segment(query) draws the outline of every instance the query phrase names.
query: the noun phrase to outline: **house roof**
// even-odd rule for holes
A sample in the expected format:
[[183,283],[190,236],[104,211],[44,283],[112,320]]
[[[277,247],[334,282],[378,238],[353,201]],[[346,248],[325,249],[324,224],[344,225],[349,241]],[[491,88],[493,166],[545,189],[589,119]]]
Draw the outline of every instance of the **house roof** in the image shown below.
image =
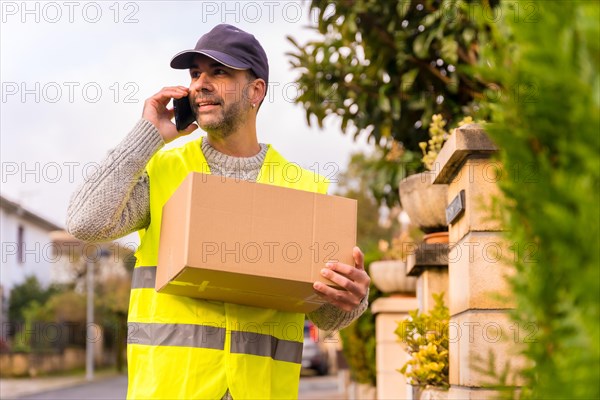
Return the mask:
[[0,194],[0,208],[5,210],[9,214],[15,214],[21,218],[45,230],[49,231],[62,230],[63,228],[48,220],[24,208],[19,204],[8,199]]
[[53,243],[56,245],[55,249],[67,254],[80,254],[91,250],[95,252],[99,251],[106,251],[110,254],[121,256],[126,256],[135,252],[135,249],[122,244],[117,241],[112,241],[97,243],[88,243],[76,238],[64,230],[59,230],[50,232],[50,237]]

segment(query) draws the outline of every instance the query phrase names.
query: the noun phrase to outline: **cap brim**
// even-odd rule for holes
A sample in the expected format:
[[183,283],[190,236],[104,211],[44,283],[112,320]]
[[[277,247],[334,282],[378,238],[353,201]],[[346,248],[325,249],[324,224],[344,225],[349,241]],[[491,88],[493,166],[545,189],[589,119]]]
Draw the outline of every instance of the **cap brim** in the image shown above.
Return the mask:
[[244,70],[252,67],[227,54],[218,51],[210,50],[197,50],[193,49],[183,51],[175,55],[170,62],[170,66],[175,69],[188,69],[192,66],[194,57],[199,54],[207,56],[230,68]]

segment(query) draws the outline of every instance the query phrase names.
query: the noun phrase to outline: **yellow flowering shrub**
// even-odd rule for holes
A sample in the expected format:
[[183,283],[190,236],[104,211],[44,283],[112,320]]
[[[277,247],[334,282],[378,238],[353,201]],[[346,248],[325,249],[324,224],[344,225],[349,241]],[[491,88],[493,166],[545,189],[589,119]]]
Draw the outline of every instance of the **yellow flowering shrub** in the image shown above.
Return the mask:
[[[433,164],[439,152],[446,141],[453,133],[454,129],[449,132],[445,130],[446,123],[441,114],[434,114],[428,130],[430,138],[427,142],[420,142],[419,145],[422,151],[423,155],[422,161],[425,167],[429,170],[433,170]],[[459,127],[473,122],[473,119],[469,116],[462,119],[458,124]]]
[[443,301],[443,293],[433,295],[435,302],[434,308],[429,313],[421,313],[417,310],[410,311],[408,319],[401,321],[395,332],[399,339],[405,345],[405,349],[412,357],[399,371],[407,377],[410,384],[416,386],[436,386],[445,388],[449,386],[449,342],[448,335],[449,311]]

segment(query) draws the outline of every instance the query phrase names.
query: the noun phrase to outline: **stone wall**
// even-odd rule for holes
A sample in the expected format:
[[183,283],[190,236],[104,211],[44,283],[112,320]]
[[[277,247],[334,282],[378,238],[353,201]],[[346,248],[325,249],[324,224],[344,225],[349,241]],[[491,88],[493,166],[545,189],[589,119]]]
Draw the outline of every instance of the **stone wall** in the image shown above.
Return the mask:
[[[12,353],[0,353],[0,377],[8,377],[35,376],[84,368],[86,359],[86,349],[78,347],[67,347],[62,351],[33,352],[29,353],[18,352]],[[94,349],[94,364],[97,366],[106,366],[112,364],[115,359],[115,355],[113,351],[107,351],[104,347],[104,341],[101,334],[93,341]]]
[[[521,345],[530,331],[513,323],[509,314],[514,305],[507,280],[514,272],[513,261],[519,244],[506,242],[501,216],[495,214],[497,201],[502,200],[498,184],[505,174],[500,163],[492,158],[497,149],[479,125],[471,124],[457,129],[444,145],[434,164],[433,186],[442,185],[447,186],[447,198],[436,201],[446,208],[448,227],[447,242],[423,242],[411,250],[407,262],[407,274],[417,278],[416,290],[418,307],[421,312],[428,312],[433,306],[432,294],[445,292],[444,300],[450,310],[449,337],[449,391],[435,391],[426,398],[471,399],[501,398],[508,391],[518,392],[521,384],[517,372],[526,362],[520,353]],[[394,301],[390,299],[378,299],[372,306],[372,311],[377,314],[377,386],[378,399],[395,398],[412,398],[419,393],[406,392],[404,376],[392,374],[404,360],[393,333],[396,323],[404,318],[409,307],[397,307],[387,310],[383,301]],[[500,377],[508,371],[509,380],[502,382]],[[504,386],[502,393],[490,387]]]
[[371,309],[376,316],[376,358],[377,380],[377,400],[387,399],[394,400],[407,398],[407,394],[410,390],[405,377],[397,371],[409,360],[409,356],[398,341],[398,337],[394,333],[400,322],[408,317],[408,312],[417,308],[417,299],[413,296],[403,296],[396,295],[389,297],[383,297],[378,299],[372,304]]
[[34,376],[56,372],[67,371],[85,367],[85,350],[78,348],[67,348],[61,353],[48,353],[44,354],[26,353],[10,353],[0,354],[0,377]]
[[472,124],[458,128],[445,144],[436,160],[435,184],[448,184],[449,238],[448,270],[450,323],[449,330],[450,347],[449,398],[498,398],[500,393],[489,389],[489,385],[499,384],[498,378],[509,364],[514,368],[522,362],[517,355],[518,340],[513,340],[514,328],[508,314],[513,305],[510,298],[506,277],[513,273],[510,255],[511,247],[504,238],[501,220],[494,212],[494,202],[502,196],[497,184],[502,173],[501,165],[490,157],[497,149],[480,127]]

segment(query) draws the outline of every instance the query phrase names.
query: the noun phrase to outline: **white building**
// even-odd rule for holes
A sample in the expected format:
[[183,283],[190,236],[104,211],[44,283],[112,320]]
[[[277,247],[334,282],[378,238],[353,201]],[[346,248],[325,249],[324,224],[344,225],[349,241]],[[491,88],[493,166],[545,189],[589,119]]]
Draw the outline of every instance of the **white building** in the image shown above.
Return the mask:
[[0,268],[0,328],[6,321],[11,289],[24,282],[27,277],[33,274],[44,288],[53,283],[72,283],[78,281],[86,270],[86,261],[92,261],[95,266],[96,281],[101,282],[107,279],[117,277],[128,279],[128,273],[123,263],[135,250],[132,244],[126,245],[116,242],[111,242],[96,244],[87,244],[73,237],[57,225],[24,208],[17,203],[0,196],[0,233],[1,245]]
[[0,269],[0,322],[5,321],[7,307],[6,300],[9,296],[12,288],[24,281],[26,277],[31,275],[35,276],[42,285],[47,286],[52,282],[52,265],[58,260],[54,254],[53,243],[49,233],[63,228],[26,209],[0,195],[0,228],[1,246]]

